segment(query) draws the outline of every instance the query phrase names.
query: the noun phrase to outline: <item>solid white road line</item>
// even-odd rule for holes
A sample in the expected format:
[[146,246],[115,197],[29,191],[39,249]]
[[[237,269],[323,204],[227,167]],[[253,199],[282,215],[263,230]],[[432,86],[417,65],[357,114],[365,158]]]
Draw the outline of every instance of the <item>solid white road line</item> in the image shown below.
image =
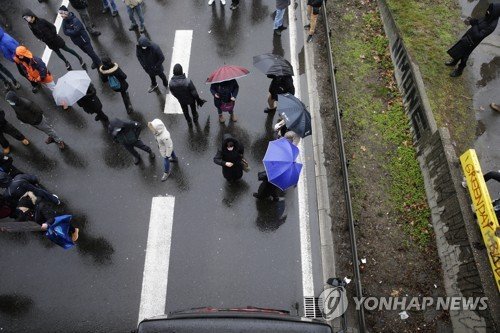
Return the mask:
[[[43,62],[48,66],[49,61],[52,53],[52,50],[46,46],[44,51],[42,57]],[[58,13],[54,24],[56,26],[56,30],[58,34],[62,23],[62,19],[60,15]],[[61,4],[61,6],[66,6],[67,8],[69,4],[69,0],[63,0]]]
[[[193,30],[176,30],[172,55],[170,69],[166,76],[170,79],[173,74],[173,68],[175,64],[179,63],[183,68],[184,73],[188,76],[191,49],[193,34]],[[182,114],[182,110],[176,98],[169,92],[167,92],[164,113],[169,114]]]
[[[298,145],[300,153],[299,158],[303,162],[303,166],[297,187],[298,193],[299,215],[300,237],[303,293],[303,297],[314,296],[314,284],[312,266],[312,256],[308,205],[307,177],[306,166],[303,152],[304,150],[303,139]],[[301,95],[300,90],[298,53],[296,48],[297,34],[297,30],[295,18],[296,14],[295,8],[292,4],[289,8],[289,16],[288,28],[290,35],[290,47],[291,61],[294,71],[294,85],[296,88],[296,97],[300,99]]]
[[139,312],[138,321],[158,315],[163,315],[165,311],[167,288],[173,222],[175,201],[175,197],[153,197],[152,201],[146,252]]

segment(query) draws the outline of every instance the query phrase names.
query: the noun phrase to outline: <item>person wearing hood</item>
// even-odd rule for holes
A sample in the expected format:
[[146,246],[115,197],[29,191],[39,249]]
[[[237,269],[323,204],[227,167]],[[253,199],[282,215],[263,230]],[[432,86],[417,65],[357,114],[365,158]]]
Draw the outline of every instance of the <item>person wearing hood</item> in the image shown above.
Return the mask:
[[9,91],[6,96],[6,100],[15,112],[18,119],[24,123],[32,126],[48,135],[47,139],[45,141],[46,144],[56,142],[60,149],[65,149],[65,142],[57,135],[52,126],[44,115],[42,109],[38,105],[26,98],[20,97],[13,91]]
[[239,90],[239,86],[236,80],[232,78],[232,80],[221,82],[211,84],[210,89],[211,92],[214,97],[214,104],[217,109],[219,117],[219,122],[224,124],[225,120],[222,111],[227,111],[230,115],[230,120],[236,123],[237,119],[235,114],[234,116],[234,107],[235,103]]
[[109,126],[109,119],[106,115],[102,110],[102,104],[99,98],[96,93],[96,89],[92,83],[90,83],[85,96],[84,96],[77,101],[77,104],[82,107],[85,112],[89,114],[96,114],[95,121],[101,121],[105,126]]
[[94,25],[91,20],[90,17],[88,10],[88,1],[86,0],[69,0],[69,2],[72,6],[79,14],[88,32],[93,36],[98,36],[102,33],[94,29]]
[[29,191],[33,192],[36,196],[42,199],[53,203],[57,205],[61,203],[56,194],[52,194],[40,187],[39,181],[37,177],[32,175],[26,174],[19,174],[13,177],[10,176],[6,173],[0,171],[0,187],[5,189],[3,196],[15,206],[19,200],[25,193]]
[[310,23],[305,25],[304,28],[309,30],[308,33],[307,41],[308,43],[312,41],[316,26],[317,22],[317,19],[320,12],[320,9],[323,4],[323,0],[308,0],[307,3],[307,15],[310,21]]
[[162,182],[167,180],[171,173],[170,162],[177,162],[178,159],[173,149],[173,144],[170,133],[166,128],[163,122],[159,119],[155,119],[148,123],[148,127],[154,135],[158,145],[159,150],[164,162],[164,172],[161,179]]
[[171,93],[178,101],[181,106],[184,115],[190,127],[192,125],[192,121],[190,116],[188,107],[190,107],[193,119],[196,124],[199,116],[196,108],[196,104],[201,107],[206,101],[200,98],[196,89],[192,81],[183,73],[183,67],[179,64],[175,64],[173,70],[173,76],[170,81],[169,88]]
[[268,78],[272,79],[269,87],[268,106],[264,111],[264,113],[268,113],[276,111],[276,104],[278,100],[278,94],[282,94],[289,93],[294,95],[295,89],[293,82],[293,78],[289,75],[285,76],[267,75]]
[[244,153],[244,147],[234,138],[229,134],[224,134],[222,143],[221,147],[218,151],[213,160],[215,164],[222,166],[222,172],[225,179],[231,182],[241,179],[243,175],[243,165],[242,161]]
[[[10,62],[14,62],[15,51],[19,43],[1,28],[0,29],[0,48],[5,59],[9,60]],[[19,83],[10,71],[4,66],[0,62],[0,79],[3,81],[5,89],[8,90],[12,88],[18,89],[21,87]],[[9,77],[13,81],[10,83],[7,79],[2,73]]]
[[127,7],[127,12],[129,16],[129,18],[132,24],[129,28],[129,31],[133,31],[137,29],[138,26],[134,16],[135,13],[138,17],[140,25],[139,28],[139,32],[142,33],[145,31],[144,20],[144,18],[141,6],[142,6],[143,0],[123,0]]
[[102,64],[99,68],[99,71],[104,82],[108,82],[111,89],[116,92],[120,92],[128,114],[132,113],[134,111],[131,103],[129,95],[127,90],[129,86],[126,80],[127,76],[120,68],[117,63],[112,62],[109,57],[104,57],[102,60]]
[[60,6],[58,12],[63,20],[62,26],[64,34],[70,37],[73,42],[77,46],[92,59],[92,63],[91,68],[94,69],[101,65],[101,60],[94,50],[92,46],[90,38],[81,21],[71,12],[69,12],[66,6]]
[[23,46],[17,46],[14,58],[14,62],[16,63],[19,73],[25,77],[29,81],[32,86],[32,92],[37,93],[39,88],[39,84],[42,84],[52,91],[54,90],[55,86],[54,80],[52,75],[51,75],[42,59],[33,55],[30,50]]
[[487,10],[484,18],[478,19],[470,19],[469,22],[471,27],[456,44],[446,52],[451,56],[452,60],[447,61],[444,65],[455,67],[458,63],[458,67],[453,70],[450,74],[451,77],[457,77],[462,74],[470,55],[473,51],[481,42],[485,38],[495,30],[500,16],[500,3],[490,4]]
[[141,158],[137,151],[134,148],[134,146],[148,153],[150,158],[154,160],[155,156],[150,147],[146,145],[141,141],[139,137],[141,130],[140,123],[136,122],[129,121],[125,121],[115,118],[109,122],[108,131],[112,137],[114,141],[123,145],[127,151],[128,151],[133,155],[134,159],[134,164],[140,164]]
[[65,62],[67,71],[72,69],[71,65],[69,62],[61,52],[61,49],[74,55],[79,61],[82,68],[85,69],[86,65],[83,61],[82,57],[75,51],[67,46],[62,38],[58,34],[56,28],[53,24],[42,18],[37,17],[31,10],[27,9],[23,12],[22,16],[28,23],[28,25],[35,37],[47,45],[47,47],[54,51],[57,56]]
[[[28,190],[19,200],[16,209],[17,221],[23,222],[26,221],[30,221],[35,222],[40,225],[42,231],[46,231],[50,225],[51,225],[55,222],[56,212],[50,205],[40,199],[32,192]],[[70,224],[68,232],[71,237],[73,242],[76,242],[79,236],[79,229]]]
[[168,87],[168,81],[166,76],[164,72],[163,63],[165,59],[164,55],[162,51],[158,45],[152,42],[145,36],[141,36],[138,41],[138,45],[136,47],[136,55],[140,64],[146,72],[150,77],[151,81],[151,85],[147,92],[150,93],[157,89],[158,85],[156,80],[156,76],[159,76],[161,79],[165,88]]
[[25,145],[29,145],[30,143],[26,137],[17,129],[5,119],[5,112],[0,109],[0,145],[2,146],[4,155],[10,154],[10,145],[4,135],[7,134],[19,141],[20,141]]

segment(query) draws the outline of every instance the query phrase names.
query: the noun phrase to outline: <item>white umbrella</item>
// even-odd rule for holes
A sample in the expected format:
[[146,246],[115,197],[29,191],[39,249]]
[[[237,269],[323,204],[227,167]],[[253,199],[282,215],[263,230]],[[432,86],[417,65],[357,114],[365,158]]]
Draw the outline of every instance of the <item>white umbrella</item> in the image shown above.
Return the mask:
[[86,95],[87,90],[91,82],[91,80],[86,71],[80,70],[73,70],[75,71],[70,71],[63,76],[59,78],[55,87],[53,91],[53,95],[56,105],[61,105],[70,106],[74,104],[81,98]]

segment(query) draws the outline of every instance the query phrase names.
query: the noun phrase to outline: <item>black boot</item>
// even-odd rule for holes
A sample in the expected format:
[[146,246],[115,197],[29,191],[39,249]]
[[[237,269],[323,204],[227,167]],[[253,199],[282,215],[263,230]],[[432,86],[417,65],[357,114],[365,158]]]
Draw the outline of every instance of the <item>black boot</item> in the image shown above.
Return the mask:
[[459,67],[457,68],[453,71],[450,73],[450,77],[458,77],[462,75],[464,69],[463,67]]
[[445,63],[446,66],[450,66],[452,67],[456,66],[459,60],[451,59],[453,60],[450,60],[446,62]]

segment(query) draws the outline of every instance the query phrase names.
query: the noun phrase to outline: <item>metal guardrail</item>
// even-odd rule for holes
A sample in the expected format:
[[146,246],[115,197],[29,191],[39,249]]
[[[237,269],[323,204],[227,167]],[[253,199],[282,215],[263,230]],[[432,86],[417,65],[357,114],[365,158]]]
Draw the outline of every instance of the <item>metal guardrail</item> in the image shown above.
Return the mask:
[[[339,144],[339,149],[343,179],[345,201],[351,245],[354,276],[354,281],[356,292],[356,296],[359,300],[363,296],[362,287],[360,278],[359,261],[357,250],[355,229],[353,216],[351,196],[350,193],[348,171],[348,163],[346,158],[341,121],[341,114],[338,101],[338,96],[335,75],[335,67],[333,59],[328,20],[326,6],[325,4],[322,8],[327,44],[329,69],[332,93],[332,97],[334,102],[334,111],[337,133]],[[366,332],[366,327],[363,306],[357,312],[358,326],[359,332],[362,333]]]

